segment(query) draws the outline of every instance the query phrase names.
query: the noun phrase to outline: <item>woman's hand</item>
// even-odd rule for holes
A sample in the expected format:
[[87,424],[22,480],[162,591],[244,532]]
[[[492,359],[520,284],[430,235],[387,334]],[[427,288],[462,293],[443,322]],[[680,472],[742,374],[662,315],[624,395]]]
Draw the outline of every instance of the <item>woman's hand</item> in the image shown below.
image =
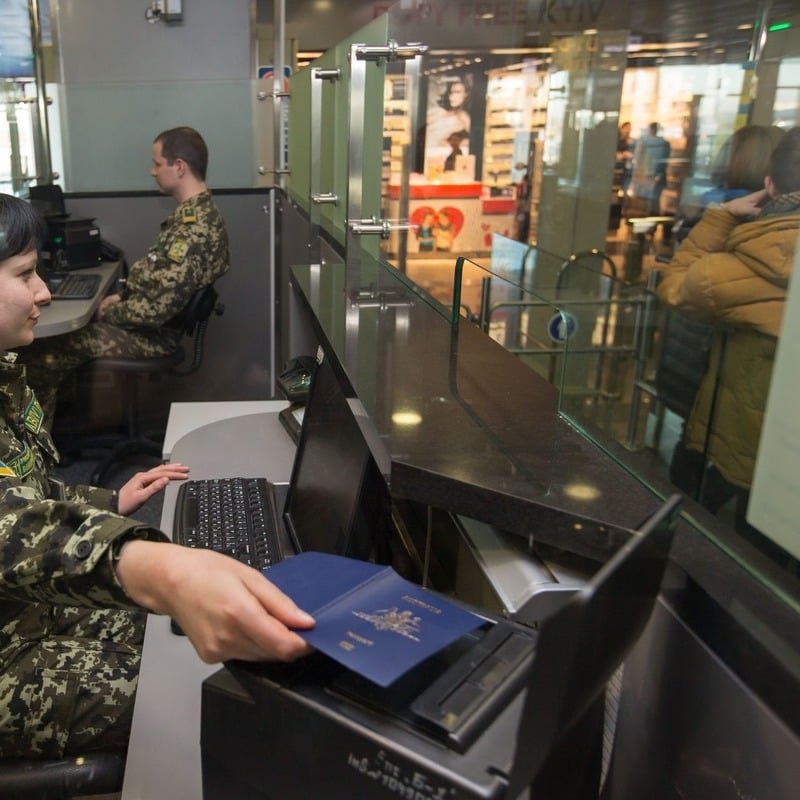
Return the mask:
[[720,208],[727,211],[735,216],[742,218],[756,216],[760,213],[761,207],[769,195],[766,189],[762,189],[753,193],[729,200],[721,204]]
[[111,294],[104,297],[100,302],[95,313],[94,318],[99,320],[103,318],[105,312],[108,307],[118,302],[122,299],[120,294]]
[[171,616],[182,628],[203,661],[213,663],[230,659],[291,661],[313,649],[289,628],[313,628],[314,620],[258,571],[230,557],[208,550],[193,549],[169,543],[134,540],[125,544],[116,566],[117,576],[128,595],[145,608]]
[[176,463],[166,463],[145,472],[137,473],[125,484],[119,489],[118,508],[120,515],[126,516],[134,512],[154,495],[165,488],[171,480],[185,480],[189,473],[189,467]]

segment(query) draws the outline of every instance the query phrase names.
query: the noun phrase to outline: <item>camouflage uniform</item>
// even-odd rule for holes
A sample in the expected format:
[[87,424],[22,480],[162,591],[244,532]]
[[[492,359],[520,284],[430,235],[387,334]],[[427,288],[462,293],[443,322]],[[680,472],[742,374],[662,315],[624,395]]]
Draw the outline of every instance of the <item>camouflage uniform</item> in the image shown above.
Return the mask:
[[92,359],[100,357],[150,357],[170,354],[178,348],[182,334],[171,322],[185,307],[196,290],[210,284],[230,269],[227,233],[223,219],[212,199],[210,191],[205,191],[181,203],[161,224],[161,232],[145,257],[136,261],[130,268],[122,299],[105,310],[103,320],[59,336],[36,340],[29,346],[19,351],[28,368],[28,380],[45,410],[48,423],[52,420],[58,387],[65,375]]
[[112,567],[123,542],[130,538],[166,539],[162,533],[115,513],[117,492],[86,486],[67,487],[65,500],[52,500],[47,471],[58,457],[52,441],[42,424],[42,411],[31,390],[25,384],[25,371],[12,354],[0,354],[0,601],[0,758],[21,757],[51,758],[98,749],[125,748],[129,733],[146,614],[124,594]]

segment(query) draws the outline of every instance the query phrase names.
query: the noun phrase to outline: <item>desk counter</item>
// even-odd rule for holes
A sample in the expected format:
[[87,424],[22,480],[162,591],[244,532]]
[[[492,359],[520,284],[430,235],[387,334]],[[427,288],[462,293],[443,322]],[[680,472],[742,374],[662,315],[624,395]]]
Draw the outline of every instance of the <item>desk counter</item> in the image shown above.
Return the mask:
[[[202,680],[220,667],[202,663],[186,637],[172,635],[168,617],[151,615],[147,622],[136,702],[121,800],[148,800],[174,798],[202,800],[199,738],[200,724],[200,695]],[[283,401],[265,401],[258,404],[259,413],[253,414],[254,404],[224,403],[192,404],[190,418],[199,427],[171,443],[172,460],[190,465],[192,478],[263,476],[275,482],[289,481],[295,447],[278,418],[278,412],[288,405]],[[179,483],[173,483],[166,487],[160,528],[170,535]],[[186,417],[184,404],[176,404],[171,411],[168,429],[169,438],[181,432]]]
[[43,338],[63,334],[83,327],[90,321],[101,301],[121,273],[121,264],[117,262],[108,262],[97,266],[79,270],[74,270],[75,274],[98,274],[102,277],[99,288],[92,299],[54,300],[48,305],[41,308],[41,317],[35,329],[35,339]]

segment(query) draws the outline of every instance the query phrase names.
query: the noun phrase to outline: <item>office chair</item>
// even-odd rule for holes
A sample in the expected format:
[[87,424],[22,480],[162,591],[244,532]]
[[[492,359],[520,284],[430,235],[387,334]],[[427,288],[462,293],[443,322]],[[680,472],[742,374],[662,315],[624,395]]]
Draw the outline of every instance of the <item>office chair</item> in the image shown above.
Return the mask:
[[[162,456],[162,442],[143,432],[140,417],[140,403],[139,382],[142,377],[154,378],[166,375],[187,376],[196,372],[202,364],[206,331],[211,314],[220,315],[224,314],[224,305],[220,302],[213,284],[196,291],[184,310],[176,319],[176,324],[191,341],[190,348],[181,347],[173,354],[148,358],[96,358],[82,368],[82,379],[102,371],[121,375],[123,401],[125,416],[125,428],[121,438],[116,437],[109,453],[99,462],[91,476],[91,485],[102,486],[111,470],[119,463],[130,456],[137,454],[158,457]],[[191,357],[187,359],[187,348]]]
[[64,800],[102,795],[113,795],[121,791],[125,765],[125,754],[121,751],[120,752],[90,753],[85,756],[46,760],[18,760],[0,761],[0,797],[16,800]]

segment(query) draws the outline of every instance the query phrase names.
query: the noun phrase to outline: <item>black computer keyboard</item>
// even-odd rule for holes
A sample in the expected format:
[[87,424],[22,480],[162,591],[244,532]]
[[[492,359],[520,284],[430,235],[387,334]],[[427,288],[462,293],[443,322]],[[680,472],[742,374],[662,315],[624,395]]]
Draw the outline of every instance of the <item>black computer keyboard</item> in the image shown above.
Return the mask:
[[267,492],[267,481],[262,478],[223,478],[225,479],[190,480],[180,485],[176,505],[173,530],[173,541],[189,547],[210,549],[236,558],[244,563],[259,569],[269,567],[278,554],[278,544]]
[[68,274],[63,278],[51,279],[48,287],[53,299],[90,299],[94,297],[100,285],[101,276],[96,274]]

